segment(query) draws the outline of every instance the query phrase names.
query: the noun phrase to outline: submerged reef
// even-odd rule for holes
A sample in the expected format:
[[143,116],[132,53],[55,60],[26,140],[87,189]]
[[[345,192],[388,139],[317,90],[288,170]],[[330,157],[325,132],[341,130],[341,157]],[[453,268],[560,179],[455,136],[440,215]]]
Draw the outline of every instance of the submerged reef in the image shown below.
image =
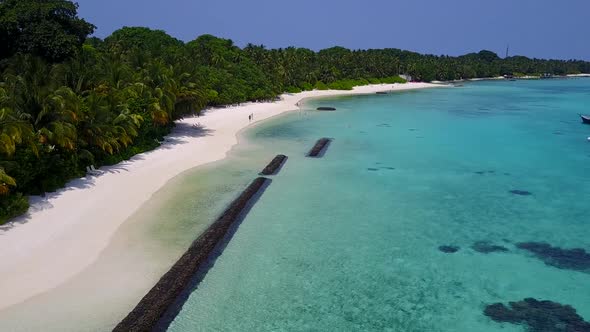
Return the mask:
[[487,173],[488,174],[494,174],[497,172],[494,170],[483,170],[481,171],[475,171],[474,174],[483,175]]
[[532,195],[532,193],[528,191],[515,189],[516,190],[510,190],[509,192],[516,195],[527,196]]
[[515,324],[526,324],[528,328],[527,331],[534,332],[590,332],[590,323],[585,321],[576,311],[573,307],[550,301],[540,301],[533,298],[527,298],[518,302],[509,302],[508,306],[501,303],[497,303],[486,306],[484,310],[484,314],[497,322],[505,322]]
[[488,254],[488,253],[497,252],[506,252],[509,250],[508,249],[504,247],[499,245],[495,245],[488,241],[477,241],[470,247],[474,250],[478,252]]
[[569,249],[565,249],[557,247],[554,247],[549,244],[541,242],[522,242],[515,245],[520,249],[526,250],[532,253],[546,264],[552,266],[562,269],[566,269],[590,272],[590,254],[583,249],[579,248]]
[[442,245],[438,247],[439,251],[446,253],[454,253],[460,250],[460,247],[452,245]]

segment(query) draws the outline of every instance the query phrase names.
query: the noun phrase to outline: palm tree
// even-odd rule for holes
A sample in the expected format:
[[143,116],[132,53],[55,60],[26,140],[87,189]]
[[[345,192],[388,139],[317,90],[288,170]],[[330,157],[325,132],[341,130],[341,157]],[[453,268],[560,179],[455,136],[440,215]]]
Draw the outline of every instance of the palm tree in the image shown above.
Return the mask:
[[4,168],[0,167],[0,195],[7,195],[10,191],[10,187],[12,187],[16,186],[16,181],[5,172]]
[[10,109],[8,108],[2,108],[0,111],[0,153],[10,156],[16,152],[16,146],[25,142],[29,143],[35,153],[36,151],[36,147],[32,139],[33,135],[32,128],[26,120],[21,118]]
[[69,87],[60,87],[46,97],[42,106],[42,110],[38,115],[35,124],[39,130],[39,139],[41,143],[53,144],[68,150],[74,150],[76,145],[77,135],[76,124],[79,118],[81,102],[78,96]]
[[8,97],[5,89],[0,84],[0,153],[2,153],[9,156],[15,153],[17,145],[27,141],[33,147],[32,151],[36,152],[36,146],[33,141],[33,132],[32,127],[29,122],[29,115],[27,114],[17,112],[9,106],[9,97]]
[[113,91],[108,95],[104,95],[97,90],[89,91],[83,101],[84,106],[84,110],[77,126],[79,147],[78,152],[86,157],[90,157],[88,149],[94,147],[109,154],[117,153],[123,147],[128,146],[138,134],[139,129],[143,120],[142,116],[133,112],[126,101],[139,96],[134,92],[133,85],[121,91]]

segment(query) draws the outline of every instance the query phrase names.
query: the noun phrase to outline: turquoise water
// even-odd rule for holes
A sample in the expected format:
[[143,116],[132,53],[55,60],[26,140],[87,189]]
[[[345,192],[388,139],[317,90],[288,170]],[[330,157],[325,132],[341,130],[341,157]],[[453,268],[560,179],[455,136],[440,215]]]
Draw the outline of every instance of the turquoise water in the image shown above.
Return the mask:
[[[338,107],[338,112],[299,111],[270,121],[245,133],[248,145],[234,152],[234,157],[207,170],[209,177],[218,179],[220,188],[242,186],[277,153],[287,153],[289,160],[238,229],[221,256],[190,295],[168,331],[525,331],[525,327],[493,322],[482,313],[486,304],[520,300],[533,297],[572,305],[585,320],[590,320],[590,273],[552,267],[513,245],[522,241],[547,242],[557,247],[590,249],[589,209],[590,187],[590,126],[581,125],[576,113],[590,113],[590,79],[507,82],[478,82],[459,88],[437,89],[391,94],[311,100],[305,106],[310,110],[320,105]],[[319,137],[335,138],[324,158],[306,159],[305,154]],[[484,240],[508,248],[508,252],[483,254],[469,248],[474,242]],[[456,245],[462,249],[452,255],[437,250],[440,245]],[[218,175],[239,170],[243,163],[245,171],[235,178]],[[531,191],[530,196],[514,195],[509,190]]]

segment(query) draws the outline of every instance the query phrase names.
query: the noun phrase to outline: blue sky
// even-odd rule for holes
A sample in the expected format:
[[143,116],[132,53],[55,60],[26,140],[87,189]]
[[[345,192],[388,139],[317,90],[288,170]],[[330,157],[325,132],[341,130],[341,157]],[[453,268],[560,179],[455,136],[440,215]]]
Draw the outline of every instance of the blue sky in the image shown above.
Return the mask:
[[122,26],[144,26],[162,30],[179,39],[189,41],[204,33],[232,39],[237,45],[242,46],[249,42],[273,48],[291,46],[306,47],[316,50],[337,45],[353,49],[394,47],[425,53],[456,55],[487,49],[504,55],[506,45],[510,44],[511,53],[533,57],[568,59],[574,58],[590,60],[590,26],[587,18],[590,11],[590,0],[358,0],[299,0],[295,1],[267,0],[159,0],[77,0],[80,6],[78,14],[97,26],[96,36],[105,37]]

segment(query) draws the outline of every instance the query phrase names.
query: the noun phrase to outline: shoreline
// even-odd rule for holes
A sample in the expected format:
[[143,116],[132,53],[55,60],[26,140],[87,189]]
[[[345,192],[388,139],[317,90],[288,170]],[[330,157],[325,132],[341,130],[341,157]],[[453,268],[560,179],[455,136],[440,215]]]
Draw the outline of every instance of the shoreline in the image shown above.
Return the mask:
[[[187,170],[223,159],[238,142],[238,135],[252,124],[298,109],[299,102],[309,98],[349,95],[373,94],[379,91],[401,91],[437,87],[442,85],[423,83],[409,83],[405,84],[385,84],[362,86],[348,91],[334,90],[312,91],[282,95],[280,102],[252,103],[224,108],[207,110],[203,116],[186,118],[177,122],[177,126],[159,148],[139,155],[113,166],[101,167],[101,176],[90,176],[70,181],[66,187],[43,198],[33,196],[30,211],[23,216],[0,228],[0,273],[3,277],[0,292],[4,295],[0,301],[0,311],[56,288],[79,274],[97,260],[101,252],[106,248],[121,225],[170,180]],[[248,114],[254,114],[254,121],[248,122]]]

